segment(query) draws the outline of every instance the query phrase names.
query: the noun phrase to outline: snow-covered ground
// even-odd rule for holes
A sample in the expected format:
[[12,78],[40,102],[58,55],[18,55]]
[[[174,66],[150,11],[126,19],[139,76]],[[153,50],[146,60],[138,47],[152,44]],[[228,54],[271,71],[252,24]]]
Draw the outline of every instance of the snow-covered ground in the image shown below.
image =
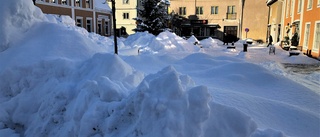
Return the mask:
[[268,49],[265,45],[252,44],[248,48],[248,52],[242,52],[242,41],[235,43],[236,49],[227,49],[221,41],[210,38],[198,41],[199,45],[193,45],[196,40],[193,36],[187,41],[171,32],[164,32],[155,37],[147,32],[137,33],[126,38],[118,39],[119,55],[113,55],[113,38],[103,37],[74,26],[74,21],[68,17],[64,16],[45,15],[29,1],[19,0],[12,0],[1,3],[0,8],[0,42],[0,137],[19,136],[35,137],[50,136],[92,136],[96,137],[105,136],[119,137],[123,136],[170,137],[193,137],[197,136],[212,137],[281,137],[285,136],[300,137],[320,137],[320,131],[320,72],[316,70],[306,73],[293,72],[282,64],[306,64],[319,65],[319,61],[301,55],[289,57],[288,51],[284,51],[276,45],[276,55],[269,54]]

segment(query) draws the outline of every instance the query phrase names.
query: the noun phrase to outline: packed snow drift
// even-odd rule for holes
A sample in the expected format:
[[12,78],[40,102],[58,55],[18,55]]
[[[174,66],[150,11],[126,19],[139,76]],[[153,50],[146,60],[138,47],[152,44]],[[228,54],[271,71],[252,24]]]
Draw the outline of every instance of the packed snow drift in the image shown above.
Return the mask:
[[[1,27],[0,34],[0,137],[15,137],[70,136],[119,137],[123,136],[168,137],[248,137],[282,137],[286,136],[299,137],[320,137],[320,115],[319,68],[312,72],[302,74],[288,71],[282,63],[319,65],[319,61],[307,57],[302,54],[297,56],[289,57],[288,52],[281,49],[277,46],[276,55],[268,55],[268,48],[264,45],[251,45],[247,52],[242,52],[242,41],[235,43],[236,49],[232,50],[226,49],[219,40],[210,38],[200,41],[193,37],[186,40],[170,32],[164,32],[154,36],[146,32],[137,33],[126,38],[118,39],[119,55],[113,55],[113,39],[92,33],[88,33],[85,29],[76,27],[71,17],[44,14],[31,1],[19,0],[4,1],[0,6]],[[198,44],[193,43],[198,40]]]

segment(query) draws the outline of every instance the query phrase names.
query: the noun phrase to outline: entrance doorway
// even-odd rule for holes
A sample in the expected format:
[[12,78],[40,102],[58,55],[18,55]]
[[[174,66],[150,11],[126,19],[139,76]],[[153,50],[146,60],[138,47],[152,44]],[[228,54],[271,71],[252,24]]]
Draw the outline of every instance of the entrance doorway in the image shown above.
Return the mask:
[[237,34],[238,30],[238,27],[236,26],[224,26],[224,33],[226,33],[228,38],[228,40],[226,41],[230,42],[234,42],[238,40]]

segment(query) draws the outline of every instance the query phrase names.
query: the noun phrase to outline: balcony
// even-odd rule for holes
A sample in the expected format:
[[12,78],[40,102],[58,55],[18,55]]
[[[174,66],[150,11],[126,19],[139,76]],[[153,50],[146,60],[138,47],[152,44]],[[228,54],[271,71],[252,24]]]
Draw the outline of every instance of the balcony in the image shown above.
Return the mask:
[[237,13],[226,13],[226,19],[229,20],[236,20],[237,18]]

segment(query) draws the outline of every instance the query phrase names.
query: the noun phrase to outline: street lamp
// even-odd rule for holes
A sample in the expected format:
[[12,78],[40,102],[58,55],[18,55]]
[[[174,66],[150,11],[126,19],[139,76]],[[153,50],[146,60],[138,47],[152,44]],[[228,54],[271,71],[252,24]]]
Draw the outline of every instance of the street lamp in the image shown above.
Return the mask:
[[115,0],[111,0],[112,5],[112,9],[113,23],[114,38],[114,53],[117,54],[118,54],[117,40],[116,31],[116,19],[115,10],[116,12],[115,5]]

